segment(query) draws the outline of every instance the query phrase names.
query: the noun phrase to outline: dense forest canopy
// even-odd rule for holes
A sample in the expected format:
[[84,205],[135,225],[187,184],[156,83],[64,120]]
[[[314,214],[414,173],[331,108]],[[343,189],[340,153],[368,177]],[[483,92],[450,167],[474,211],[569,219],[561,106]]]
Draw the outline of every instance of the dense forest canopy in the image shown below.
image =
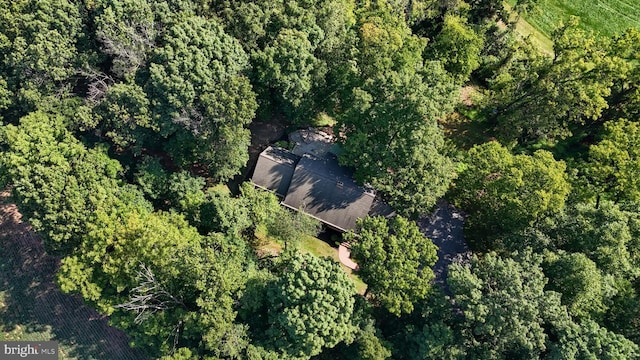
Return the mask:
[[[257,1],[219,0],[0,0],[0,184],[11,189],[15,203],[43,240],[47,251],[61,259],[56,279],[61,290],[79,295],[125,333],[152,359],[630,359],[640,357],[640,30],[633,27],[612,35],[587,32],[576,17],[559,24],[549,33],[554,50],[547,54],[514,29],[521,16],[542,5],[534,0],[504,2],[495,0],[325,0]],[[343,235],[360,267],[350,276],[330,258],[319,258],[300,249],[322,229],[316,219],[281,207],[277,196],[246,183],[252,128],[269,125],[289,130],[320,125],[336,136],[340,165],[353,169],[355,181],[373,187],[398,216],[360,218],[355,229]],[[443,284],[433,281],[438,249],[414,221],[430,213],[442,198],[466,213],[465,236],[474,255],[451,265]],[[368,286],[358,294],[354,274]]]

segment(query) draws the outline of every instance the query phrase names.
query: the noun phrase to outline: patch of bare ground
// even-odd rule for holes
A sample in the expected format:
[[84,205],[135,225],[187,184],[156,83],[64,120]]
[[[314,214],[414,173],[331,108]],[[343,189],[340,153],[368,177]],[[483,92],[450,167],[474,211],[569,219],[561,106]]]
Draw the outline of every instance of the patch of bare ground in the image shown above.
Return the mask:
[[55,284],[55,275],[60,263],[59,259],[46,254],[42,241],[33,231],[29,224],[22,221],[16,205],[10,202],[10,191],[0,191],[0,301],[0,338],[8,340],[50,340],[59,341],[62,359],[111,359],[134,360],[147,358],[139,350],[130,348],[128,338],[125,333],[108,325],[108,319],[85,305],[80,297],[62,293]]

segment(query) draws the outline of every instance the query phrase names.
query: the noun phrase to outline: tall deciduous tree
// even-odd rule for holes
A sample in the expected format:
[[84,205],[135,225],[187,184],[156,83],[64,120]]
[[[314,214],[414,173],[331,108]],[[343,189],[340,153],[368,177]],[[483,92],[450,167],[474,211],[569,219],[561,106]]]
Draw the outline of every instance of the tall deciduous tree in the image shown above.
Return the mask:
[[447,15],[446,14],[442,28],[438,34],[426,49],[428,58],[441,61],[444,67],[447,71],[455,76],[458,81],[463,82],[467,81],[471,73],[480,66],[480,53],[483,47],[483,37],[474,30],[474,28],[468,25],[466,19],[459,16]]
[[147,93],[154,99],[152,107],[160,135],[168,139],[167,149],[180,164],[199,162],[209,167],[212,176],[218,180],[225,180],[237,174],[248,158],[249,131],[244,127],[252,120],[256,107],[255,96],[247,79],[242,73],[247,65],[247,56],[237,41],[225,33],[220,25],[214,21],[198,17],[191,17],[167,30],[162,39],[162,46],[155,51],[151,61]]
[[383,217],[369,217],[358,220],[356,232],[350,232],[345,235],[345,239],[351,242],[352,257],[359,265],[358,273],[367,285],[367,293],[371,294],[374,302],[381,305],[390,312],[398,316],[413,311],[415,303],[425,298],[429,292],[434,275],[431,267],[436,263],[436,246],[422,234],[416,224],[399,216],[389,220]]
[[598,119],[607,107],[607,98],[610,94],[614,79],[624,70],[625,63],[614,57],[608,56],[608,41],[586,33],[578,28],[577,19],[573,19],[553,33],[554,47],[554,55],[549,57],[533,52],[516,54],[510,62],[512,66],[497,74],[491,81],[492,97],[487,107],[487,112],[503,140],[527,143],[541,139],[552,140],[570,135],[570,126],[594,121]]
[[597,267],[595,263],[582,253],[562,253],[548,253],[543,264],[544,272],[549,278],[549,289],[562,294],[562,303],[566,305],[571,314],[580,318],[592,318],[597,321],[606,309],[605,300],[614,293],[611,284],[607,284],[601,272]]
[[82,21],[78,4],[67,0],[48,0],[44,1],[28,0],[2,0],[0,6],[3,10],[0,16],[0,70],[12,91],[18,96],[18,107],[16,114],[21,116],[35,109],[43,96],[52,94],[63,85],[68,84],[76,69],[86,58],[79,54],[78,44],[83,36]]
[[69,120],[62,116],[36,112],[22,118],[19,126],[9,125],[3,129],[2,139],[7,148],[2,160],[14,185],[14,191],[20,203],[20,208],[36,229],[45,236],[45,243],[49,248],[65,252],[70,251],[79,243],[81,236],[87,232],[87,224],[92,222],[97,208],[116,206],[121,196],[139,200],[140,194],[130,188],[121,185],[117,178],[122,169],[118,162],[109,158],[104,147],[89,149],[76,140],[67,128]]
[[640,201],[640,180],[638,176],[640,169],[640,125],[636,122],[621,120],[607,122],[604,126],[605,132],[602,140],[589,148],[588,159],[581,170],[591,187],[591,191],[595,196],[598,202],[602,199],[609,199],[619,203],[627,201],[636,202]]
[[102,51],[113,58],[111,70],[114,75],[121,78],[133,76],[138,69],[146,66],[149,52],[155,45],[157,30],[152,9],[147,0],[109,0],[103,2],[98,10],[98,14],[95,18],[96,36],[100,42]]
[[384,193],[390,204],[406,215],[418,215],[427,211],[434,205],[437,198],[443,195],[455,173],[452,162],[442,154],[443,141],[441,132],[437,125],[436,120],[452,109],[453,86],[448,76],[439,63],[430,63],[423,67],[422,56],[425,40],[413,35],[402,20],[392,15],[384,5],[378,4],[363,12],[359,21],[358,66],[350,76],[353,89],[343,100],[344,111],[339,115],[335,130],[342,145],[341,163],[355,168],[355,176],[358,181],[370,184]]
[[609,331],[590,320],[574,322],[560,302],[560,294],[545,290],[546,279],[540,266],[541,258],[527,253],[521,254],[515,259],[502,259],[494,253],[489,253],[480,258],[472,259],[471,266],[451,265],[448,281],[451,288],[453,300],[463,313],[465,322],[460,334],[464,340],[468,356],[475,358],[510,359],[520,359],[543,358],[548,359],[571,358],[595,358],[618,359],[633,358],[638,356],[638,346],[622,336]]
[[468,336],[467,348],[479,358],[509,359],[528,359],[541,357],[546,347],[545,323],[553,316],[562,311],[558,294],[545,292],[546,279],[539,265],[539,261],[531,263],[520,263],[510,259],[503,259],[490,252],[481,259],[477,258],[472,259],[471,266],[451,265],[447,281],[450,286],[455,304],[459,306],[464,315]]
[[466,160],[467,167],[456,182],[453,194],[456,205],[464,209],[468,216],[465,226],[467,236],[476,241],[475,245],[480,249],[500,248],[500,244],[492,243],[492,238],[522,230],[547,216],[562,210],[570,190],[564,162],[554,160],[552,154],[546,151],[537,151],[532,155],[513,155],[497,142],[489,142],[471,149]]

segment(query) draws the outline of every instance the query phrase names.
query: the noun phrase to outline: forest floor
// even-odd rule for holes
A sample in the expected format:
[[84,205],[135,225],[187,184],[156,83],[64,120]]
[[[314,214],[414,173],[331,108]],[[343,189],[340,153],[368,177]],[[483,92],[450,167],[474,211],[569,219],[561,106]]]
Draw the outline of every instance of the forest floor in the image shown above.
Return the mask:
[[18,340],[33,341],[59,341],[61,359],[101,360],[106,359],[133,360],[146,358],[140,351],[130,348],[127,336],[121,331],[109,326],[107,319],[89,307],[84,305],[80,297],[61,293],[55,282],[55,274],[59,266],[59,259],[46,254],[42,241],[32,230],[30,225],[21,221],[21,216],[15,204],[10,203],[10,193],[4,190],[0,195],[0,341]]

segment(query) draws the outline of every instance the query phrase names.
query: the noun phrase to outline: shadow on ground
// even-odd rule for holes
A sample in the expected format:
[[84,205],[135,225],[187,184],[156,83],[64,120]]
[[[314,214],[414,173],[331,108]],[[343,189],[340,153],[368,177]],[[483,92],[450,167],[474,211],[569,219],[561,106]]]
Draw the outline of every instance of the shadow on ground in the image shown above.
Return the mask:
[[55,273],[59,265],[59,259],[45,254],[41,239],[31,231],[30,225],[21,221],[21,216],[14,204],[9,203],[9,192],[5,191],[0,194],[0,332],[0,340],[58,340],[63,358],[88,360],[117,359],[127,360],[146,359],[143,353],[129,347],[127,337],[123,332],[109,326],[106,319],[90,308],[84,305],[80,297],[61,293],[54,282]]

